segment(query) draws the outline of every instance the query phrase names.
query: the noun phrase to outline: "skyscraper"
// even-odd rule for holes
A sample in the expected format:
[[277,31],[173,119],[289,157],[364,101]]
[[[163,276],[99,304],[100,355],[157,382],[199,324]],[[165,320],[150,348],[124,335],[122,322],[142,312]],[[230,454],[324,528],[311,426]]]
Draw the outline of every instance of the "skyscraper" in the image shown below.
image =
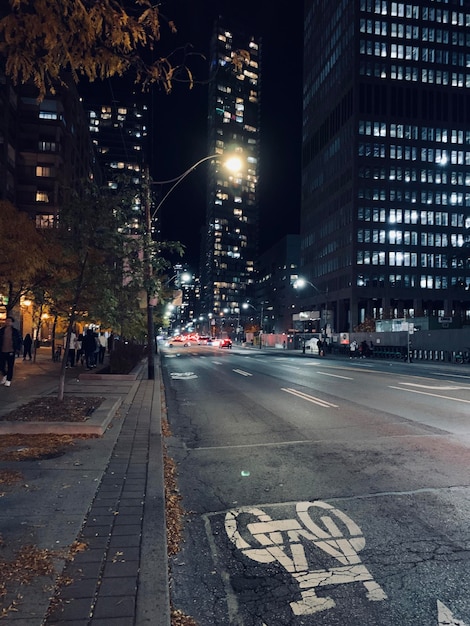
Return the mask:
[[143,214],[142,207],[142,187],[146,181],[148,157],[147,138],[148,108],[144,98],[135,94],[132,88],[125,90],[125,88],[117,89],[109,80],[105,89],[89,90],[84,99],[84,107],[87,113],[90,133],[99,164],[103,172],[104,184],[111,188],[118,188],[119,177],[125,177],[128,185],[136,186],[137,191],[133,203],[133,223],[128,225],[131,230],[137,230],[142,227]]
[[79,188],[81,181],[94,178],[96,172],[86,120],[76,88],[69,76],[64,76],[65,85],[58,84],[53,92],[47,92],[45,98],[39,103],[37,89],[32,83],[14,85],[0,70],[0,172],[0,198],[10,200],[19,210],[26,211],[39,229],[56,227],[61,208],[69,199],[72,191]]
[[466,0],[417,0],[404,3],[385,0],[305,0],[304,94],[301,239],[302,273],[316,288],[311,290],[311,300],[317,309],[331,309],[335,331],[351,330],[367,317],[386,318],[409,316],[450,316],[470,324],[470,79],[470,2]]
[[[209,92],[208,131],[209,135],[208,154],[218,155],[209,165],[206,221],[203,242],[203,257],[201,266],[203,308],[205,312],[219,314],[226,309],[233,312],[240,309],[248,286],[254,282],[254,271],[258,245],[258,200],[257,193],[259,158],[260,57],[260,42],[253,37],[228,28],[219,20],[215,27],[212,41]],[[244,166],[240,172],[231,174],[223,167],[224,160],[234,152],[240,152]]]

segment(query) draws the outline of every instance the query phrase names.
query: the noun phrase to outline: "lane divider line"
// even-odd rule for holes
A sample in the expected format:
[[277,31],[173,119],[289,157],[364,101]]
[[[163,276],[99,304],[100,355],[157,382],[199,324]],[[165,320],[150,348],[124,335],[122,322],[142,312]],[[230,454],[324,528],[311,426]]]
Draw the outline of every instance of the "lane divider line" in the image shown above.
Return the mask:
[[346,380],[355,380],[351,377],[350,377],[334,374],[327,372],[318,371],[315,373],[319,374],[332,377],[338,378]]
[[281,391],[287,392],[300,398],[326,408],[339,408],[339,406],[316,397],[307,394],[291,388],[281,388]]
[[254,375],[250,373],[242,370],[237,369],[233,369],[234,372],[246,377],[252,376]]
[[470,400],[461,399],[444,395],[420,391],[415,389],[411,389],[403,387],[390,386],[389,388],[416,394],[423,395],[440,398],[441,399],[450,400],[467,404],[470,404]]

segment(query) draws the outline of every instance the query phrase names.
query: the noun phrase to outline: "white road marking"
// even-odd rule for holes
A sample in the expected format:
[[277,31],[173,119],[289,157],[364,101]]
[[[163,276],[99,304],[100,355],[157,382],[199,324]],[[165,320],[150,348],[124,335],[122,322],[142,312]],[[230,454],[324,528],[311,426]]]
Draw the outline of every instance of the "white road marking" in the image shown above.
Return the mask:
[[224,363],[217,361],[212,361],[213,364],[217,365],[221,365]]
[[250,373],[242,370],[237,369],[233,369],[234,372],[246,377],[252,376],[254,375]]
[[[225,517],[225,530],[230,541],[247,557],[258,563],[267,564],[277,561],[292,576],[299,586],[301,600],[289,602],[294,615],[310,615],[336,607],[335,599],[327,596],[317,597],[316,592],[317,587],[334,586],[341,584],[362,582],[366,591],[366,598],[370,601],[383,601],[388,597],[360,559],[358,554],[365,546],[365,539],[359,526],[342,511],[325,502],[297,502],[296,507],[296,518],[274,520],[263,510],[256,507],[245,507],[228,511]],[[312,570],[303,545],[304,541],[310,541],[315,547],[328,555],[325,562],[330,562],[328,569]],[[251,518],[258,521],[244,521]],[[336,565],[334,561],[339,561],[340,565]]]
[[317,371],[316,373],[337,378],[339,378],[347,380],[355,380],[351,377],[343,376],[327,372]]
[[411,386],[424,389],[432,389],[441,391],[454,390],[470,390],[470,386],[442,386],[436,387],[436,385],[424,385],[416,383],[408,382],[402,382],[401,385]]
[[289,393],[298,397],[305,400],[326,408],[338,408],[338,405],[333,404],[321,399],[304,393],[294,389],[288,388],[281,388],[282,391]]
[[170,376],[173,380],[182,380],[197,379],[198,377],[197,375],[192,372],[172,372],[171,371]]
[[467,624],[461,620],[456,619],[446,605],[444,605],[441,601],[437,600],[438,616],[438,626],[467,626]]
[[407,389],[402,387],[390,386],[389,388],[416,394],[425,395],[439,398],[463,403],[470,404],[470,400],[461,399],[453,397],[437,394],[430,393],[413,389]]
[[451,376],[454,378],[457,378],[470,379],[470,376],[463,374],[455,374],[453,371],[451,375],[449,372],[437,372],[436,375],[448,378]]

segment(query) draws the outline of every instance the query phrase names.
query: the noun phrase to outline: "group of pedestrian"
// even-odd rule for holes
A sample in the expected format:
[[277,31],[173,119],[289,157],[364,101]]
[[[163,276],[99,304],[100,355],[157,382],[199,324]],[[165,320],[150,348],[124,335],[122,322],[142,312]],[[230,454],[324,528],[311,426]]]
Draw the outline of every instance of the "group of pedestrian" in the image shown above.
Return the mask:
[[[23,348],[23,361],[32,360],[32,352],[33,340],[30,333],[27,333],[23,339],[19,331],[13,326],[15,319],[9,315],[5,319],[4,327],[0,328],[0,369],[1,377],[0,384],[9,387],[13,379],[15,359]],[[92,329],[88,329],[85,334],[71,333],[67,364],[66,367],[73,367],[80,363],[89,369],[93,369],[99,364],[103,364],[107,347],[111,352],[113,334],[108,338],[102,333],[96,333]]]
[[355,340],[351,341],[349,348],[350,350],[350,358],[366,358],[372,356],[372,352],[373,348],[372,343],[371,343],[370,347],[364,339],[360,344]]
[[96,333],[91,329],[87,329],[86,333],[77,335],[74,331],[71,334],[67,367],[73,367],[77,364],[85,365],[87,369],[93,369],[99,364],[103,364],[108,341],[104,333]]

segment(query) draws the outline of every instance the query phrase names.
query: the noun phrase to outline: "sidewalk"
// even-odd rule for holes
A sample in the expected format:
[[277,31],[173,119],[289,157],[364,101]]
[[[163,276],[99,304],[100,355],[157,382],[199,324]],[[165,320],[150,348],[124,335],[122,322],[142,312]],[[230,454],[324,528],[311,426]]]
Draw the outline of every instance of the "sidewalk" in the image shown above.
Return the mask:
[[[33,461],[0,462],[0,470],[21,471],[22,481],[12,486],[2,486],[0,497],[0,557],[5,558],[26,544],[53,551],[68,550],[77,541],[87,545],[68,563],[60,556],[55,563],[55,571],[71,584],[59,588],[57,608],[49,610],[55,576],[40,577],[20,589],[21,597],[15,611],[8,612],[2,623],[14,626],[49,626],[61,624],[68,626],[169,626],[170,622],[161,425],[160,367],[157,359],[154,381],[146,380],[146,367],[141,367],[136,380],[81,380],[77,374],[85,371],[79,367],[66,370],[65,394],[103,396],[108,400],[119,398],[119,402],[109,402],[109,426],[102,437],[76,440],[75,446],[60,457]],[[52,361],[49,350],[38,351],[37,363],[17,359],[12,387],[0,387],[0,415],[39,396],[56,395],[60,365]]]

